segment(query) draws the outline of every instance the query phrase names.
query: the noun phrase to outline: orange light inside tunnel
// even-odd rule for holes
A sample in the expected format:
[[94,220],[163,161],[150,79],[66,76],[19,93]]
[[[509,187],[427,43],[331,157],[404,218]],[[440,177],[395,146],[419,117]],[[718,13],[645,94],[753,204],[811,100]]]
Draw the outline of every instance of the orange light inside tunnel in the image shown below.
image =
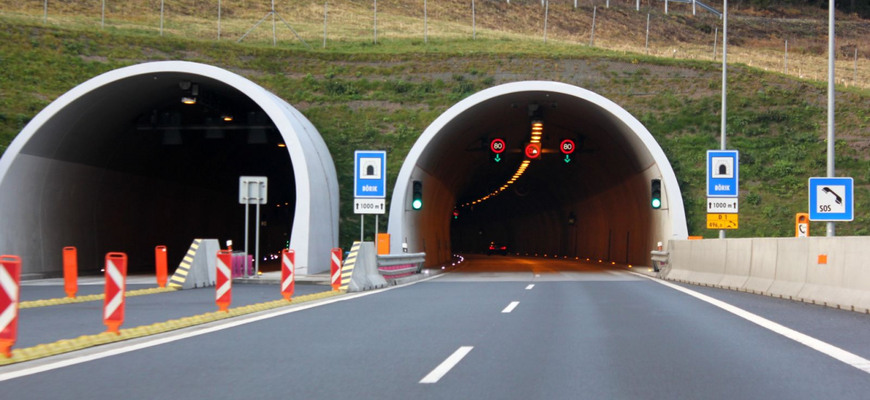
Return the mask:
[[458,208],[462,208],[478,204],[500,194],[502,192],[507,189],[520,178],[528,167],[531,161],[529,160],[524,160],[520,165],[517,170],[515,174],[503,185],[498,188],[492,192],[474,201],[457,206]]

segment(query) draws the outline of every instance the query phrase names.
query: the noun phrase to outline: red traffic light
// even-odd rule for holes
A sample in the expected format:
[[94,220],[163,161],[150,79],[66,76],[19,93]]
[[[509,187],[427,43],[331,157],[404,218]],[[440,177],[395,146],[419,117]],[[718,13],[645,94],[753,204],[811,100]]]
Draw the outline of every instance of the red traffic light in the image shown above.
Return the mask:
[[535,159],[539,157],[541,153],[541,147],[539,143],[531,143],[527,145],[525,149],[525,156],[531,159]]
[[563,154],[572,154],[575,150],[576,146],[574,141],[570,139],[565,139],[561,142],[560,147],[560,149]]
[[492,152],[498,154],[502,153],[505,149],[506,145],[504,140],[500,138],[496,138],[491,141],[490,148]]

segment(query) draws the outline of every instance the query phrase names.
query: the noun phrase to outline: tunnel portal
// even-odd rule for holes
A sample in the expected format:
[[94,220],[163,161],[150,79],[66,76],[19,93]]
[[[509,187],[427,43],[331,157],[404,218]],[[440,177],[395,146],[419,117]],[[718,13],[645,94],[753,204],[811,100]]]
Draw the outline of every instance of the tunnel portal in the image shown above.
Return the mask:
[[[411,150],[399,174],[391,203],[389,230],[393,252],[400,252],[404,242],[410,252],[425,251],[429,266],[447,262],[456,252],[486,252],[491,243],[503,245],[512,253],[597,259],[629,264],[645,265],[656,242],[687,237],[685,214],[676,177],[661,148],[642,124],[614,102],[587,90],[563,83],[535,81],[504,84],[476,93],[452,107],[429,126]],[[411,187],[414,180],[422,183],[424,205],[419,211],[410,207]],[[659,209],[650,206],[651,181],[661,179],[663,198]]]

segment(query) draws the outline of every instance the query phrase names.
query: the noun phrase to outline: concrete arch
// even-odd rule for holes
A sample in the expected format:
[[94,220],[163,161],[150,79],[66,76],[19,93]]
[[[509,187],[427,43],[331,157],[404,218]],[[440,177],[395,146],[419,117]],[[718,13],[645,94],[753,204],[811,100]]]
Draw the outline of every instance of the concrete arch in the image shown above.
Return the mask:
[[[120,150],[122,136],[137,136],[136,118],[147,119],[147,111],[161,97],[165,103],[167,95],[177,103],[181,92],[166,94],[169,89],[178,90],[180,81],[194,81],[203,98],[210,95],[214,104],[202,106],[204,113],[219,105],[242,112],[241,104],[251,110],[246,126],[240,125],[235,132],[268,129],[286,147],[268,146],[281,157],[288,157],[293,173],[285,182],[269,182],[270,203],[275,185],[294,185],[295,201],[289,245],[296,251],[297,274],[322,272],[329,269],[329,250],[338,243],[338,182],[331,155],[315,127],[295,108],[257,84],[239,75],[217,67],[191,62],[168,61],[146,63],[113,70],[88,80],[62,95],[34,117],[13,141],[0,160],[0,250],[22,256],[25,275],[53,275],[60,271],[60,251],[62,246],[77,242],[89,252],[121,251],[125,248],[106,249],[92,235],[107,237],[143,227],[113,227],[110,217],[116,210],[111,201],[94,193],[117,190],[119,199],[135,205],[139,196],[153,197],[134,184],[157,185],[162,190],[184,192],[177,197],[196,196],[198,204],[189,205],[187,209],[204,208],[203,214],[214,213],[206,190],[188,189],[185,184],[154,183],[160,179],[142,179],[134,161],[125,161],[124,171],[113,171],[109,165],[122,163],[107,154]],[[198,137],[205,145],[193,148],[197,152],[207,153],[215,147],[201,137],[215,131],[222,137],[227,131],[202,126],[184,129],[199,129]],[[209,159],[205,153],[199,160],[213,162],[200,175],[220,174],[223,164],[232,164],[234,160]],[[223,202],[237,204],[236,211],[218,210],[219,214],[244,214],[236,196]],[[82,215],[64,215],[59,210],[65,203],[81,211]],[[242,248],[243,226],[238,226],[234,235],[236,249]],[[226,178],[227,185],[237,185],[230,191],[238,193],[238,176]],[[129,243],[129,247],[154,245],[159,243]],[[127,149],[126,158],[136,158],[135,151]],[[192,220],[170,222],[198,224]],[[262,126],[253,128],[255,118]],[[162,157],[166,154],[159,153],[148,156]]]
[[[449,244],[459,232],[445,216],[474,192],[487,193],[489,187],[501,185],[513,171],[501,166],[493,167],[491,160],[478,154],[488,154],[489,139],[503,137],[514,143],[514,153],[522,153],[517,147],[529,133],[529,113],[532,104],[543,110],[546,128],[544,157],[554,158],[559,140],[564,137],[582,137],[594,148],[577,154],[580,171],[558,166],[559,162],[532,161],[540,164],[540,172],[505,196],[501,206],[489,211],[476,209],[478,235],[498,236],[509,231],[506,239],[523,243],[512,243],[513,250],[575,256],[601,257],[629,263],[647,264],[649,250],[658,242],[673,238],[686,238],[688,234],[684,206],[675,174],[664,152],[647,129],[624,109],[612,101],[586,89],[563,83],[544,81],[526,81],[504,84],[481,91],[454,105],[427,127],[410,151],[399,173],[392,196],[388,229],[391,236],[391,252],[400,252],[404,241],[411,252],[426,251],[429,265],[441,263],[450,258]],[[410,182],[414,180],[424,181],[424,211],[410,210]],[[660,210],[651,210],[649,205],[650,179],[662,179],[663,205]],[[504,163],[519,162],[523,155],[506,152]],[[495,175],[489,178],[469,178],[481,174]],[[571,216],[571,227],[561,226]],[[471,248],[481,252],[480,244],[472,244]],[[528,231],[520,241],[521,231]],[[533,197],[525,192],[539,193]]]

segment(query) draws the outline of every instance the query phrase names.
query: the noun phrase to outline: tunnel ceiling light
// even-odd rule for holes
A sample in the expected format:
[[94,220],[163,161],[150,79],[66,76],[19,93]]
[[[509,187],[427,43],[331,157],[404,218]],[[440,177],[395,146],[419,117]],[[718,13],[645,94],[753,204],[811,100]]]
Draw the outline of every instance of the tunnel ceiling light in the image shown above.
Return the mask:
[[225,114],[220,118],[225,122],[232,122],[234,119],[234,117],[230,114]]
[[197,100],[196,97],[188,96],[182,96],[181,98],[181,102],[184,104],[188,105],[192,105],[196,104]]

